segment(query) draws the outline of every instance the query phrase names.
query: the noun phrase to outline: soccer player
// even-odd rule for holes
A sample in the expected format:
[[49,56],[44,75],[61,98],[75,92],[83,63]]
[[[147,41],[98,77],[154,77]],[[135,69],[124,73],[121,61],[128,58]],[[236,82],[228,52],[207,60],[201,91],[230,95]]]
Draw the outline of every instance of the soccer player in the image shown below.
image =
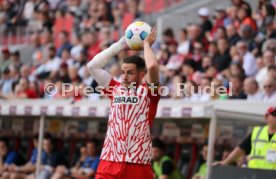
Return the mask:
[[51,178],[52,179],[63,179],[82,178],[94,178],[99,162],[99,157],[97,153],[98,145],[98,141],[94,139],[92,139],[87,142],[86,147],[87,156],[85,156],[85,159],[78,164],[74,167],[70,169],[68,169],[63,165],[57,167],[54,174]]
[[[138,56],[132,56],[124,58],[121,68],[121,83],[114,80],[110,74],[103,70],[104,65],[114,56],[127,48],[124,37],[120,39],[120,41],[113,44],[107,49],[96,55],[87,65],[90,72],[100,86],[104,87],[104,92],[111,100],[111,112],[109,116],[108,127],[100,159],[100,163],[96,175],[96,179],[112,179],[116,178],[125,179],[148,179],[153,178],[153,173],[151,167],[152,144],[151,140],[150,129],[156,114],[157,107],[160,97],[158,94],[159,76],[159,70],[158,63],[151,47],[156,39],[156,29],[154,28],[144,41],[144,56],[145,60]],[[144,78],[146,83],[142,82]]]

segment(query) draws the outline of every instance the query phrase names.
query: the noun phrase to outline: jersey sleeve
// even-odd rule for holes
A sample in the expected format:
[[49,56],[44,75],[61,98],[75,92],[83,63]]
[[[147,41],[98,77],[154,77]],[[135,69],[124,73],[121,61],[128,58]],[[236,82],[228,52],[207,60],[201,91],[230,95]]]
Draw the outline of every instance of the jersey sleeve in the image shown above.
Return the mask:
[[105,87],[103,91],[106,96],[111,99],[113,99],[113,91],[115,87],[120,85],[120,82],[117,81],[112,78],[108,86],[106,88]]
[[9,152],[6,159],[4,163],[10,165],[11,164],[15,164],[16,161],[18,157],[16,153],[17,152]]
[[154,119],[155,118],[158,106],[158,103],[160,99],[160,96],[159,91],[160,85],[154,86],[147,84],[146,83],[147,90],[148,88],[148,93],[147,93],[150,100],[149,118],[150,127],[151,126],[152,126]]
[[251,150],[251,139],[252,133],[248,136],[247,137],[243,142],[242,140],[242,143],[238,146],[243,150],[244,150],[247,155],[250,154]]
[[92,170],[97,171],[98,166],[100,161],[98,157],[91,165],[91,169],[94,169]]
[[32,154],[30,160],[32,164],[35,164],[36,163],[37,155],[37,148],[35,148],[34,150],[33,148]]

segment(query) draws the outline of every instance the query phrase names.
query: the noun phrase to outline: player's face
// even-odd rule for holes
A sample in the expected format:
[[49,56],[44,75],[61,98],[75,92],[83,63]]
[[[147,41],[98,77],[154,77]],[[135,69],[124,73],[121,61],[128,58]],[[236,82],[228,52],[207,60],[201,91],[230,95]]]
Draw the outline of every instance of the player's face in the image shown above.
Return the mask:
[[162,152],[159,148],[155,147],[152,148],[153,153],[152,158],[154,161],[159,161],[160,160],[162,156]]
[[7,149],[8,151],[6,144],[4,142],[0,142],[0,156],[3,156],[7,154]]
[[33,139],[33,144],[35,148],[38,146],[38,140],[37,139]]
[[52,149],[52,144],[50,140],[44,139],[43,142],[43,149],[46,153],[50,153]]
[[90,142],[91,143],[87,143],[86,148],[88,155],[93,156],[96,154],[96,148],[95,144]]
[[273,114],[267,114],[266,117],[267,122],[269,126],[275,129],[276,129],[276,112],[271,113]]
[[205,145],[202,150],[202,155],[205,161],[207,160],[208,146]]
[[122,85],[126,87],[127,87],[132,84],[131,83],[135,82],[136,84],[140,82],[141,72],[139,72],[135,64],[129,63],[123,63],[121,67],[121,71]]

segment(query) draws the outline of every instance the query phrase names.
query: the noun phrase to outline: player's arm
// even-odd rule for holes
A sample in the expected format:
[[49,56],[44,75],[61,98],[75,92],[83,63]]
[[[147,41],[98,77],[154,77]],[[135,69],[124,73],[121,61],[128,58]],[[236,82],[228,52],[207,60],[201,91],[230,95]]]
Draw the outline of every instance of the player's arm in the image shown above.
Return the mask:
[[154,53],[152,49],[151,50],[151,45],[153,44],[156,39],[156,28],[153,28],[152,32],[150,33],[144,41],[144,55],[147,71],[146,80],[148,84],[155,83],[153,84],[158,85],[159,83],[159,67],[158,62]]
[[238,147],[235,148],[223,162],[222,160],[222,165],[229,165],[236,161],[237,161],[238,158],[244,155],[245,155],[245,151],[243,149],[238,146]]
[[249,134],[243,142],[242,140],[242,143],[234,149],[224,161],[216,162],[212,165],[223,165],[221,166],[229,165],[236,161],[237,161],[238,158],[242,156],[250,154],[251,148],[251,140],[252,132],[250,135]]
[[86,171],[81,168],[77,169],[79,170],[75,170],[75,171],[71,173],[71,176],[76,178],[81,177],[94,177],[96,172],[92,169],[88,171]]
[[27,173],[31,173],[35,171],[35,165],[34,165],[30,162],[29,162],[24,165],[19,167],[14,165],[10,166],[10,169],[8,169],[12,172],[18,172]]
[[109,84],[112,78],[110,74],[107,71],[103,70],[103,68],[108,62],[113,57],[123,50],[126,49],[126,46],[124,37],[117,42],[113,44],[108,48],[96,55],[87,65],[87,67],[91,75],[93,76],[100,86],[105,87],[107,87]]

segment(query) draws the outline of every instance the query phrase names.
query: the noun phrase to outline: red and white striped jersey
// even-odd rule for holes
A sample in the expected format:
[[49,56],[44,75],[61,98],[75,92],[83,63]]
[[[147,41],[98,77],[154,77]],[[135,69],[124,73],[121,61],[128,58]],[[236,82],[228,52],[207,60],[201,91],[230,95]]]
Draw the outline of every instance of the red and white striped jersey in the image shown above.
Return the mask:
[[101,160],[111,161],[116,162],[126,162],[140,164],[150,164],[152,152],[151,147],[152,146],[151,142],[150,127],[152,124],[156,114],[157,107],[160,97],[157,93],[152,95],[147,85],[145,84],[139,86],[135,89],[130,89],[128,90],[124,87],[118,82],[112,79],[109,85],[108,90],[106,88],[104,91],[107,96],[112,100],[111,105],[111,111],[109,116],[108,127],[106,136],[103,148],[101,155]]

